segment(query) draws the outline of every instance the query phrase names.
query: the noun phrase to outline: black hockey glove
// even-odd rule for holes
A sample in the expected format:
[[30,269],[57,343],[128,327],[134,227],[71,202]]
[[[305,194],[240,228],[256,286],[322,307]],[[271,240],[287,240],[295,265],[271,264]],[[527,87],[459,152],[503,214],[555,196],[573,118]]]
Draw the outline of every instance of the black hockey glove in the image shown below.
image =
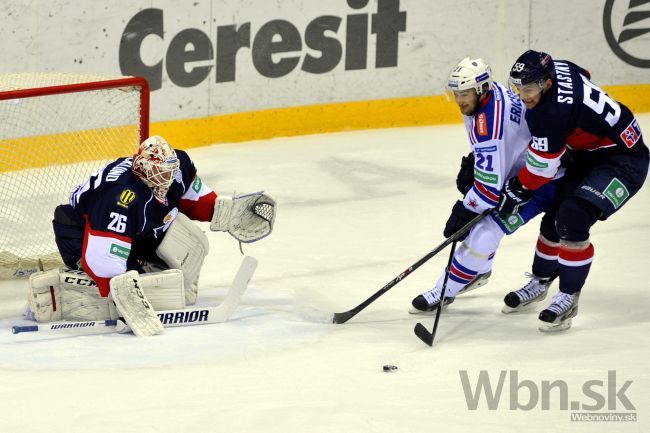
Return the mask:
[[[458,200],[454,205],[450,216],[447,221],[443,234],[445,238],[449,238],[451,236],[477,216],[478,214],[465,208],[462,201]],[[457,240],[462,241],[467,237],[467,233]]]
[[521,207],[531,200],[533,193],[532,191],[524,188],[518,177],[512,177],[505,185],[502,190],[499,204],[497,208],[499,215],[503,218],[510,214],[514,214],[518,213]]
[[460,169],[457,175],[456,182],[456,186],[460,193],[464,195],[472,188],[474,181],[474,166],[475,160],[474,155],[471,151],[467,156],[462,157],[461,162]]

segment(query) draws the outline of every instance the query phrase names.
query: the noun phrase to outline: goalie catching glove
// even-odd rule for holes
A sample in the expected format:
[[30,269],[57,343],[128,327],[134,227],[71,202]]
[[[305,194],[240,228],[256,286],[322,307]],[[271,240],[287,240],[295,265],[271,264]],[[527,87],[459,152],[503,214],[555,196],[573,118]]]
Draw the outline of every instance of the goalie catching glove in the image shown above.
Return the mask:
[[210,227],[211,231],[226,231],[242,243],[249,243],[257,241],[269,235],[272,231],[276,213],[276,203],[274,199],[261,191],[253,193],[234,197],[222,196],[217,197]]

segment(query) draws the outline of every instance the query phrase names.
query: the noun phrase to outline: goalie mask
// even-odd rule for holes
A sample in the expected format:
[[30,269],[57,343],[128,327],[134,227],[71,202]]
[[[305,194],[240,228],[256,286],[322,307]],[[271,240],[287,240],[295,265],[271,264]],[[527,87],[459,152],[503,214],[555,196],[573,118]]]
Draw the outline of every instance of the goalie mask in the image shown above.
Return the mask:
[[132,170],[145,184],[151,188],[156,199],[161,203],[167,203],[166,195],[179,170],[179,161],[173,148],[167,143],[165,139],[159,136],[151,136],[140,145],[138,151],[133,157]]

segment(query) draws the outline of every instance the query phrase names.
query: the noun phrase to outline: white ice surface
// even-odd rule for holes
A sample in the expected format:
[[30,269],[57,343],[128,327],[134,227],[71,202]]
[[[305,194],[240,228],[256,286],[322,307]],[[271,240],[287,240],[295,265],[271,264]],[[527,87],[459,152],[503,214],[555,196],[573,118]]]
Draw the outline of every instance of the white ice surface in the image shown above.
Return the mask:
[[[449,257],[446,249],[345,325],[322,324],[323,312],[346,311],[361,302],[442,241],[442,228],[456,195],[454,181],[460,156],[468,151],[462,125],[333,134],[208,147],[189,151],[204,181],[223,194],[267,189],[280,203],[275,231],[269,238],[243,248],[259,260],[258,270],[231,321],[224,324],[168,329],[161,336],[150,338],[111,334],[76,336],[63,332],[11,335],[10,325],[19,323],[25,295],[25,281],[0,282],[0,432],[94,433],[165,432],[344,432],[646,432],[650,430],[650,284],[648,280],[650,233],[650,189],[645,187],[621,212],[592,230],[596,256],[573,329],[560,335],[541,334],[535,313],[507,316],[500,313],[503,295],[525,283],[524,272],[530,268],[539,219],[504,241],[496,257],[493,277],[487,285],[460,298],[443,314],[434,347],[429,348],[413,335],[414,324],[421,320],[430,330],[434,318],[407,315],[411,299],[434,283]],[[569,399],[595,404],[580,391],[586,380],[606,380],[608,370],[616,370],[619,389],[627,379],[633,382],[625,394],[635,406],[639,421],[627,423],[571,422],[569,410],[560,410],[557,389],[550,396],[550,409],[510,410],[509,382],[505,383],[499,408],[489,411],[484,397],[476,410],[468,410],[458,370],[467,370],[474,385],[481,370],[488,370],[495,387],[501,370],[517,370],[520,380],[563,380],[569,385]],[[241,260],[236,241],[226,234],[208,232],[212,249],[201,279],[200,303],[218,304]],[[644,131],[650,131],[650,114],[639,117]],[[396,373],[382,373],[383,364],[398,365]],[[527,389],[518,392],[521,404],[528,402]],[[617,412],[626,412],[619,401]]]

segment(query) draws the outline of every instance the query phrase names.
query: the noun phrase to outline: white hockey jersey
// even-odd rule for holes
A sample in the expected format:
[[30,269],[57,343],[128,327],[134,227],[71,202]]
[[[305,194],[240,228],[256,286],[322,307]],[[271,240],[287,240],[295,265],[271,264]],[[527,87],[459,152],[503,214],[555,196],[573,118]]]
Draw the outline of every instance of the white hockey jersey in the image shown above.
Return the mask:
[[496,207],[499,202],[500,192],[506,181],[510,178],[517,175],[519,171],[525,164],[526,152],[531,136],[525,120],[525,106],[514,92],[494,81],[491,93],[472,116],[463,116],[467,131],[472,151],[475,157],[474,174],[474,185],[466,194],[463,201],[466,208],[478,213]]

